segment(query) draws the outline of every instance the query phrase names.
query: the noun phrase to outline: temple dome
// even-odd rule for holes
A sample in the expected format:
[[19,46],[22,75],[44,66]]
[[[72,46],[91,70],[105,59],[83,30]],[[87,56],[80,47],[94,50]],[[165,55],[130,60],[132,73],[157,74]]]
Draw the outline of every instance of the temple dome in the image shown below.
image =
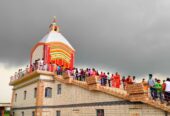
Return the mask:
[[40,42],[41,43],[47,43],[56,42],[60,42],[67,45],[68,46],[72,49],[74,50],[73,46],[72,46],[62,34],[56,31],[51,31],[46,35],[44,36]]

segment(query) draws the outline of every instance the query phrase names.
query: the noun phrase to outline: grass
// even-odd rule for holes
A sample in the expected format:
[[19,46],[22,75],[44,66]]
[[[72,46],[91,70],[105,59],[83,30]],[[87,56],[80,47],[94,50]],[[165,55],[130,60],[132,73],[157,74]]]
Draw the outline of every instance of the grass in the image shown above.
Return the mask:
[[10,116],[10,112],[8,111],[6,111],[4,116]]

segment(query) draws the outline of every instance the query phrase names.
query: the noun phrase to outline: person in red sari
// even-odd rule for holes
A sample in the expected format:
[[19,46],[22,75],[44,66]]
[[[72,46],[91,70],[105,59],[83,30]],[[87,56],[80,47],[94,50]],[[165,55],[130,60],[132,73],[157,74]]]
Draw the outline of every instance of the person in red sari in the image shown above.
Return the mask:
[[120,76],[117,71],[114,77],[115,79],[115,86],[116,88],[120,88],[121,83],[120,78]]
[[48,65],[48,71],[52,72],[53,71],[53,67],[51,61]]

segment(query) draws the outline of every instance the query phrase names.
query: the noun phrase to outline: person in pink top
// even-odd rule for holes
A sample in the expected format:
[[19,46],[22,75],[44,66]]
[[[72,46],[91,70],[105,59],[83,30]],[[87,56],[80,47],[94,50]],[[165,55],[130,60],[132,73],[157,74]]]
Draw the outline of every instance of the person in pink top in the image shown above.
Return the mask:
[[90,70],[90,76],[94,75],[93,74],[93,70],[91,68]]
[[116,87],[115,80],[114,76],[115,78],[114,74],[112,74],[111,79],[112,87]]
[[95,69],[92,69],[92,76],[96,76],[96,72]]

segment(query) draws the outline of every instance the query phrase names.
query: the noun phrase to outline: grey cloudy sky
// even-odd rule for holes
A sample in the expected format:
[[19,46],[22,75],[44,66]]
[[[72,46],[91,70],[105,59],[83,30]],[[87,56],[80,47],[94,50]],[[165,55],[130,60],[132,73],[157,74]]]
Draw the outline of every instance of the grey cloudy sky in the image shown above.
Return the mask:
[[28,63],[30,50],[48,31],[48,27],[54,15],[56,16],[62,33],[75,48],[76,50],[76,65],[90,65],[97,68],[103,68],[121,72],[124,74],[141,75],[151,73],[170,74],[170,34],[170,0],[26,0],[17,0],[13,1],[9,0],[1,0],[0,3],[0,62],[4,64],[5,68],[14,67]]

